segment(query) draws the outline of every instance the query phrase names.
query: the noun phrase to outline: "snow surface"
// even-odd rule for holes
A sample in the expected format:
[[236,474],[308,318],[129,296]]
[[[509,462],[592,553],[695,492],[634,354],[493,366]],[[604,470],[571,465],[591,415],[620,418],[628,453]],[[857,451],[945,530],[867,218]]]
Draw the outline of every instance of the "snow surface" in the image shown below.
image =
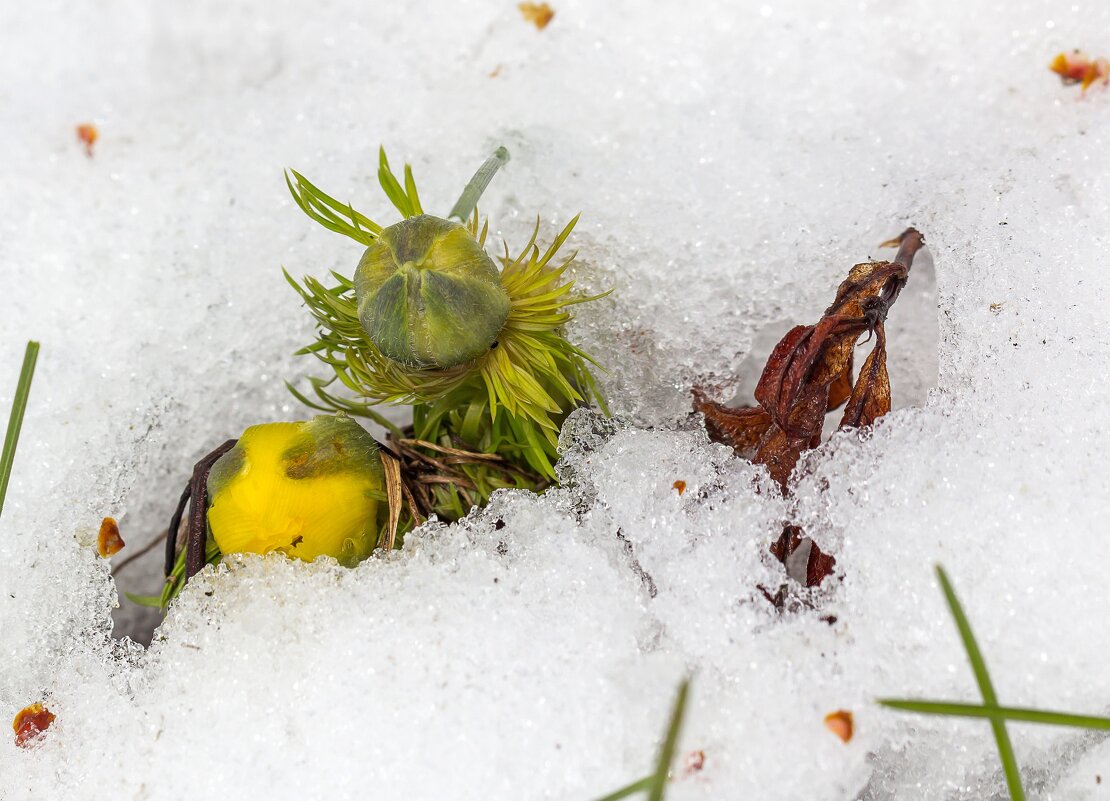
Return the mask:
[[[885,694],[977,700],[974,683],[931,572],[946,564],[978,632],[1002,702],[1110,713],[1107,508],[1110,337],[1107,333],[1110,93],[1065,87],[1045,67],[1055,52],[1076,47],[1110,55],[1110,6],[1086,2],[602,3],[556,0],[554,22],[537,32],[510,2],[169,4],[43,2],[0,5],[0,147],[5,165],[0,262],[7,311],[0,323],[0,408],[7,408],[26,338],[45,343],[0,532],[0,719],[42,699],[58,718],[36,749],[0,737],[2,799],[593,799],[648,772],[679,677],[695,673],[681,752],[705,751],[705,769],[672,782],[671,799],[999,799],[1006,793],[989,731],[982,722],[902,716],[874,705]],[[87,540],[104,515],[118,516],[130,551],[161,531],[193,460],[253,422],[307,417],[281,385],[315,368],[290,354],[311,338],[311,322],[279,275],[354,269],[358,247],[313,225],[290,203],[280,170],[291,165],[371,215],[387,209],[374,184],[378,143],[413,163],[426,204],[446,208],[482,157],[503,142],[514,156],[482,203],[498,236],[519,244],[538,212],[547,236],[578,210],[581,285],[618,292],[580,311],[571,333],[603,360],[617,422],[577,413],[564,433],[566,487],[541,498],[510,492],[459,526],[424,528],[400,552],[351,570],[272,559],[236,559],[191,583],[147,648],[111,636],[116,585]],[[700,380],[730,398],[789,322],[814,322],[847,269],[912,222],[930,245],[890,321],[895,410],[866,439],[842,434],[804,460],[793,505],[774,494],[765,473],[709,443],[690,414],[688,387]],[[1110,798],[1110,746],[1087,732],[1010,726],[1032,799]],[[765,550],[788,514],[837,557],[839,574],[810,609],[778,616],[756,588],[784,580]],[[843,708],[855,713],[856,737],[845,746],[822,725],[824,714]],[[154,590],[158,558],[121,574],[129,590]],[[89,159],[74,138],[74,125],[93,120],[103,136]],[[129,614],[119,629],[139,633],[151,620]]]

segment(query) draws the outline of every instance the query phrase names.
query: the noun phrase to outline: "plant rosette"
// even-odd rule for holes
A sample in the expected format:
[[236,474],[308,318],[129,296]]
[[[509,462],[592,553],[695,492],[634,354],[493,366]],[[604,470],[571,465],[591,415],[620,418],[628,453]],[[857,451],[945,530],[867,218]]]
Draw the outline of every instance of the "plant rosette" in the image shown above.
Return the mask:
[[[403,220],[385,227],[323,192],[295,170],[286,175],[291,193],[304,213],[328,229],[345,235],[366,247],[352,279],[333,271],[333,287],[307,276],[300,282],[285,273],[317,322],[317,340],[299,352],[313,355],[330,368],[330,375],[310,378],[312,398],[290,385],[291,392],[313,409],[369,417],[389,430],[387,445],[401,460],[406,491],[418,514],[457,520],[499,488],[514,487],[540,491],[555,479],[556,446],[561,423],[574,408],[593,403],[607,411],[590,369],[596,362],[564,336],[572,306],[602,297],[577,294],[566,273],[576,254],[556,259],[578,220],[575,216],[543,251],[537,243],[538,221],[529,241],[513,256],[507,246],[496,260],[485,251],[489,223],[480,224],[475,204],[494,174],[509,158],[501,147],[478,171],[446,218],[424,213],[410,165],[404,168],[403,180],[395,176],[382,149],[377,173],[381,187]],[[383,404],[411,405],[413,425],[402,431],[374,409]]]

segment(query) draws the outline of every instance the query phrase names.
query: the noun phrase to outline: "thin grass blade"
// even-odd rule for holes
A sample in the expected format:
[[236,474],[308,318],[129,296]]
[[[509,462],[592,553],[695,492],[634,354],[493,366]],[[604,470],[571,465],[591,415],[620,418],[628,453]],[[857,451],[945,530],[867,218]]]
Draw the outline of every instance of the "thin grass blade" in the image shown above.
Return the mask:
[[595,801],[618,801],[629,796],[648,790],[652,785],[655,777],[651,776],[637,781],[598,799]]
[[23,362],[10,414],[2,452],[0,456],[0,516],[2,513],[19,437],[28,400],[30,388],[40,347],[38,341],[29,341],[26,346]]
[[[943,568],[937,565],[936,572],[941,588],[954,619],[986,707],[999,708],[997,697],[983,657],[973,633],[968,619]],[[1003,720],[991,718],[991,724],[1012,801],[1025,801],[1025,795],[1014,750]]]
[[988,707],[980,705],[957,702],[902,699],[879,699],[878,704],[903,711],[925,714],[951,716],[1063,726],[1105,731],[1110,731],[1110,718],[1055,711],[1013,707]]
[[668,778],[685,712],[689,688],[689,679],[685,679],[680,686],[673,706],[666,736],[660,752],[655,771],[648,794],[648,801],[661,801],[665,793]]

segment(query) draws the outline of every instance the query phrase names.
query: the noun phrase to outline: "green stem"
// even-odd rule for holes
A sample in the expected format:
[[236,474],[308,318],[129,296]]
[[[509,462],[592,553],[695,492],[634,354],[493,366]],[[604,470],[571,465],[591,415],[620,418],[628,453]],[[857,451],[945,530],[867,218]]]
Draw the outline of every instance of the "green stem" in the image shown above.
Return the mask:
[[500,146],[485,162],[477,171],[466,186],[448,216],[464,222],[468,220],[475,208],[479,199],[496,173],[509,159],[509,152],[504,146]]
[[1013,707],[988,707],[980,705],[957,702],[916,700],[908,699],[880,699],[878,703],[887,707],[904,711],[926,714],[988,719],[994,721],[1012,721],[1110,731],[1110,718],[1075,714],[1055,711]]
[[6,493],[13,465],[15,453],[26,408],[32,379],[40,347],[37,341],[28,341],[26,348],[23,363],[12,406],[0,461],[0,514],[2,514]]

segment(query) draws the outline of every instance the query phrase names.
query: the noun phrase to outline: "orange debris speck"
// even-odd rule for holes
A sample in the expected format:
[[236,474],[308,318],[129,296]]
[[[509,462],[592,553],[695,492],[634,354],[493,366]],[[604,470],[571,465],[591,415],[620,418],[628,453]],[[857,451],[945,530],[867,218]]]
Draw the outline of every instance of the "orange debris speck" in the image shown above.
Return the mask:
[[687,486],[685,481],[681,480],[676,480],[673,485],[673,489],[675,489],[680,496],[685,492]]
[[108,558],[117,553],[124,548],[125,544],[121,536],[117,522],[114,518],[105,516],[100,527],[97,544],[98,554],[104,558]]
[[550,23],[554,16],[555,12],[546,2],[535,3],[531,2],[522,2],[517,6],[525,20],[534,24],[538,30],[542,30]]
[[845,743],[847,743],[852,739],[853,733],[853,716],[851,712],[843,710],[839,710],[825,716],[824,720],[825,726]]
[[55,716],[40,703],[33,703],[17,713],[13,721],[13,730],[15,734],[15,744],[20,747],[29,747],[34,739],[47,729],[55,719]]
[[1071,53],[1059,53],[1049,65],[1050,70],[1060,76],[1063,83],[1068,84],[1080,83],[1084,93],[1095,81],[1101,81],[1104,85],[1110,82],[1110,61],[1104,58],[1091,59],[1080,51],[1076,50]]
[[78,140],[84,144],[86,155],[92,158],[93,154],[93,147],[99,136],[99,132],[97,127],[89,122],[76,126],[76,132]]

